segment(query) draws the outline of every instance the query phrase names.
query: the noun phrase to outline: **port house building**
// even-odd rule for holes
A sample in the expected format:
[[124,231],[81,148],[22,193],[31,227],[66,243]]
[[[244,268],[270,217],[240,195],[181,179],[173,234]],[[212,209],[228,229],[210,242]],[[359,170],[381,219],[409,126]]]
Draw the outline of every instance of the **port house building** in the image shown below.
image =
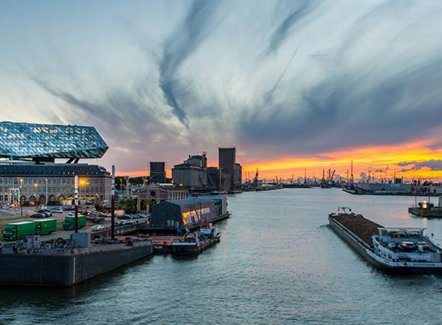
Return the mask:
[[167,229],[193,229],[199,226],[200,222],[210,221],[216,218],[215,201],[206,199],[204,198],[192,197],[182,200],[168,201],[157,204],[153,206],[150,222],[152,228]]
[[40,204],[55,205],[61,205],[71,203],[74,195],[74,177],[79,175],[79,196],[80,200],[108,200],[111,194],[111,176],[104,168],[96,165],[78,164],[0,164],[0,201],[19,201],[24,205],[36,205]]
[[[58,125],[0,122],[0,158],[4,158],[0,162],[0,202],[19,203],[26,205],[42,204],[56,205],[69,203],[73,200],[75,175],[79,177],[79,192],[80,200],[109,200],[111,193],[111,175],[102,166],[78,163],[79,159],[101,158],[109,147],[93,127],[70,125]],[[67,159],[65,163],[56,163],[54,159]]]

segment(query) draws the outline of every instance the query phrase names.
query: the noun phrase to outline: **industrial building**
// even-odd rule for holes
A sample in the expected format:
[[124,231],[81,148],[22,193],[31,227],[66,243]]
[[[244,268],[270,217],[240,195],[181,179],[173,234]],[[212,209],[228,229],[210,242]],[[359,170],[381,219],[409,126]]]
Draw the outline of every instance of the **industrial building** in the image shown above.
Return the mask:
[[236,163],[236,148],[234,147],[232,148],[219,148],[219,190],[224,191],[236,191],[241,190],[242,184],[242,168],[240,164]]
[[166,183],[166,177],[165,162],[150,162],[150,183]]
[[237,189],[241,189],[242,181],[242,167],[239,163],[235,163],[234,183],[234,187],[237,191]]
[[208,188],[212,190],[216,190],[219,189],[219,182],[220,178],[219,169],[216,167],[208,167],[207,170],[207,182]]
[[219,190],[225,191],[229,191],[234,189],[234,177],[235,173],[236,153],[236,148],[219,148],[219,158],[220,186]]
[[[5,122],[0,122],[0,157],[6,158],[0,162],[0,201],[10,203],[27,205],[42,204],[54,205],[71,203],[74,193],[74,177],[79,176],[79,192],[80,200],[109,200],[111,193],[111,176],[102,166],[78,163],[79,159],[102,157],[109,147],[93,127],[70,125],[53,125]],[[66,163],[55,163],[55,159],[67,159]]]
[[207,158],[205,152],[201,155],[195,155],[191,156],[181,164],[175,165],[172,169],[172,177],[173,183],[181,187],[187,188],[191,190],[199,190],[207,188]]

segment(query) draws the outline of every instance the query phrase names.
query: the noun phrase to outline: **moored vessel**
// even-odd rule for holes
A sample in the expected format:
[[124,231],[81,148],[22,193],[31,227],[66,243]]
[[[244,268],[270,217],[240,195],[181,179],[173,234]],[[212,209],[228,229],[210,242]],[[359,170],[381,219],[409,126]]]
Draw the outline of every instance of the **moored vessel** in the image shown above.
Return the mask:
[[428,201],[418,202],[417,201],[417,197],[416,200],[415,206],[411,207],[408,208],[408,212],[414,215],[419,217],[436,218],[442,218],[442,196],[439,196],[439,202],[437,206],[436,206],[430,201],[430,197],[429,196]]
[[199,254],[206,249],[215,244],[219,242],[221,234],[218,229],[210,224],[206,225],[203,225],[197,232],[189,234],[179,241],[174,242],[172,245],[172,254],[176,256],[194,256]]
[[402,274],[442,274],[442,249],[440,245],[434,241],[433,237],[424,234],[424,228],[399,228],[385,227],[365,218],[361,214],[356,214],[348,208],[339,208],[337,213],[331,213],[329,216],[329,222],[332,229],[364,258],[369,262],[382,270],[393,273]]

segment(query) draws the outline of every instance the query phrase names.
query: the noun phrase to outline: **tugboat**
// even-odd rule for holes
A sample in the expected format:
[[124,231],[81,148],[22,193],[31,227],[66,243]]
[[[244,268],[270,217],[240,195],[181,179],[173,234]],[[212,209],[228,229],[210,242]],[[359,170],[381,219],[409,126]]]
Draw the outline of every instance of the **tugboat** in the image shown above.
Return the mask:
[[206,249],[215,244],[219,242],[221,234],[216,227],[209,223],[201,226],[200,230],[192,234],[187,235],[183,239],[172,244],[172,254],[175,256],[195,256],[199,254]]
[[434,241],[433,235],[429,236],[424,234],[424,228],[396,228],[384,227],[365,218],[362,215],[353,213],[350,208],[339,208],[337,213],[331,213],[329,216],[329,222],[333,230],[345,241],[370,263],[384,271],[399,274],[442,274],[442,247]]

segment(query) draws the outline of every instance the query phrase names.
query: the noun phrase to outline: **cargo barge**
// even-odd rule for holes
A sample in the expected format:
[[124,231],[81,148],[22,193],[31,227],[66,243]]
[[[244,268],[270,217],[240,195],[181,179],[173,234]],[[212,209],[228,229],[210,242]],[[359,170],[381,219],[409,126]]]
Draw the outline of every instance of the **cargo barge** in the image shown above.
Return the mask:
[[133,238],[96,243],[90,243],[90,234],[84,233],[74,234],[73,239],[65,241],[61,238],[54,242],[40,242],[38,237],[28,238],[26,242],[19,242],[2,246],[0,250],[0,285],[37,286],[68,287],[79,283],[149,256],[153,255],[153,243],[149,240]]
[[385,227],[363,217],[362,215],[353,213],[349,208],[340,208],[337,213],[331,213],[329,216],[329,223],[334,232],[339,236],[369,262],[380,269],[389,273],[402,274],[442,274],[442,248],[430,237],[424,235],[424,229],[420,228],[393,228]]

